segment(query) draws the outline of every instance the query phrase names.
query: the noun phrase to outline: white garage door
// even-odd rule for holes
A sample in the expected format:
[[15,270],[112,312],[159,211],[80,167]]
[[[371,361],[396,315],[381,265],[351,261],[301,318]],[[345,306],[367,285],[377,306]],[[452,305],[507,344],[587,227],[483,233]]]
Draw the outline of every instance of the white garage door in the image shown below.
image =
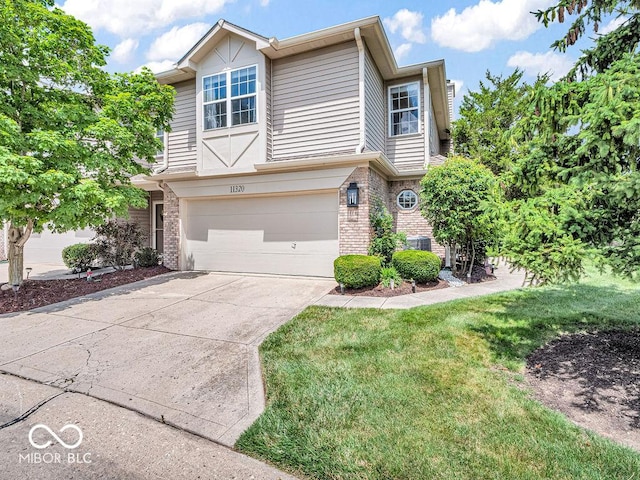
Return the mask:
[[38,263],[57,265],[64,265],[61,254],[63,249],[67,246],[78,243],[86,243],[95,236],[95,232],[89,229],[74,231],[58,234],[45,229],[41,234],[33,233],[25,245],[24,256],[25,267],[29,264]]
[[333,261],[338,255],[338,192],[322,194],[225,199],[193,200],[186,202],[186,222],[184,226],[185,240],[183,247],[183,266],[187,269],[235,272],[322,276],[333,277]]

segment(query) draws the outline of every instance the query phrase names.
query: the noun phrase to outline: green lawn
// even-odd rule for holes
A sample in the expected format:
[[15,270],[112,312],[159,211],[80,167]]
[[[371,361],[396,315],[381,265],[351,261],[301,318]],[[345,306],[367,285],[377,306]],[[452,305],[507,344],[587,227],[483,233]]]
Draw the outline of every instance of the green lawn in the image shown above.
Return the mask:
[[579,285],[557,288],[532,289],[402,311],[358,310],[310,307],[269,337],[261,348],[267,387],[267,411],[238,439],[237,448],[298,475],[314,478],[391,479],[640,479],[640,455],[572,425],[564,417],[538,404],[519,385],[526,355],[540,345],[562,332],[611,327],[634,327],[640,324],[640,290],[635,285],[605,277],[594,276]]

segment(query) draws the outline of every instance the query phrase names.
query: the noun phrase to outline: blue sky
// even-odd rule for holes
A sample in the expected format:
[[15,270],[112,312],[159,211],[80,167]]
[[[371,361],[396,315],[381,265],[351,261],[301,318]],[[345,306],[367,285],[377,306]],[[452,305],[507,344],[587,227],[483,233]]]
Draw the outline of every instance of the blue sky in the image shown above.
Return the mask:
[[[313,2],[286,0],[61,0],[59,6],[92,26],[98,42],[113,49],[108,66],[109,71],[130,71],[146,64],[155,71],[165,71],[188,50],[218,19],[222,18],[267,37],[285,38],[374,15],[381,17],[399,66],[444,58],[446,63],[447,77],[457,83],[456,107],[469,88],[475,90],[488,68],[493,74],[509,74],[517,67],[523,69],[527,79],[533,80],[538,73],[548,72],[555,78],[564,75],[579,54],[577,47],[564,54],[550,51],[549,45],[566,31],[566,25],[554,25],[545,30],[529,12],[547,7],[555,2],[551,0],[493,0],[413,1],[332,0]],[[601,33],[611,27],[607,24],[600,28]]]

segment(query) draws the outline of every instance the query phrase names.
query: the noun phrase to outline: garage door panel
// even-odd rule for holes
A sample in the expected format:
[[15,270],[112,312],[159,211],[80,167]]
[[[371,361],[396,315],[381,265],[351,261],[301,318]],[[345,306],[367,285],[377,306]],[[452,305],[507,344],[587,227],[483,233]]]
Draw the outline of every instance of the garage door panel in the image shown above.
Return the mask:
[[25,255],[25,265],[36,263],[40,263],[56,265],[64,265],[61,254],[62,250],[67,246],[78,243],[86,243],[95,236],[95,232],[90,229],[81,230],[62,233],[54,233],[49,230],[45,229],[42,233],[33,233],[25,245],[24,257]]
[[187,202],[185,233],[186,238],[185,253],[186,265],[191,268],[206,270],[304,275],[332,276],[332,264],[338,253],[338,193],[299,196],[212,200],[194,200]]

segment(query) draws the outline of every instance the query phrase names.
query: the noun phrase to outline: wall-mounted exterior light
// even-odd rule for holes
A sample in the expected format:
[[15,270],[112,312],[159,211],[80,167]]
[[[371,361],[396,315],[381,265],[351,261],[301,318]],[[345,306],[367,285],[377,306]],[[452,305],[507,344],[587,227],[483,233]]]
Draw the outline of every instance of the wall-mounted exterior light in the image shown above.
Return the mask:
[[358,186],[356,182],[351,182],[347,189],[347,207],[357,207],[359,204],[359,190]]

